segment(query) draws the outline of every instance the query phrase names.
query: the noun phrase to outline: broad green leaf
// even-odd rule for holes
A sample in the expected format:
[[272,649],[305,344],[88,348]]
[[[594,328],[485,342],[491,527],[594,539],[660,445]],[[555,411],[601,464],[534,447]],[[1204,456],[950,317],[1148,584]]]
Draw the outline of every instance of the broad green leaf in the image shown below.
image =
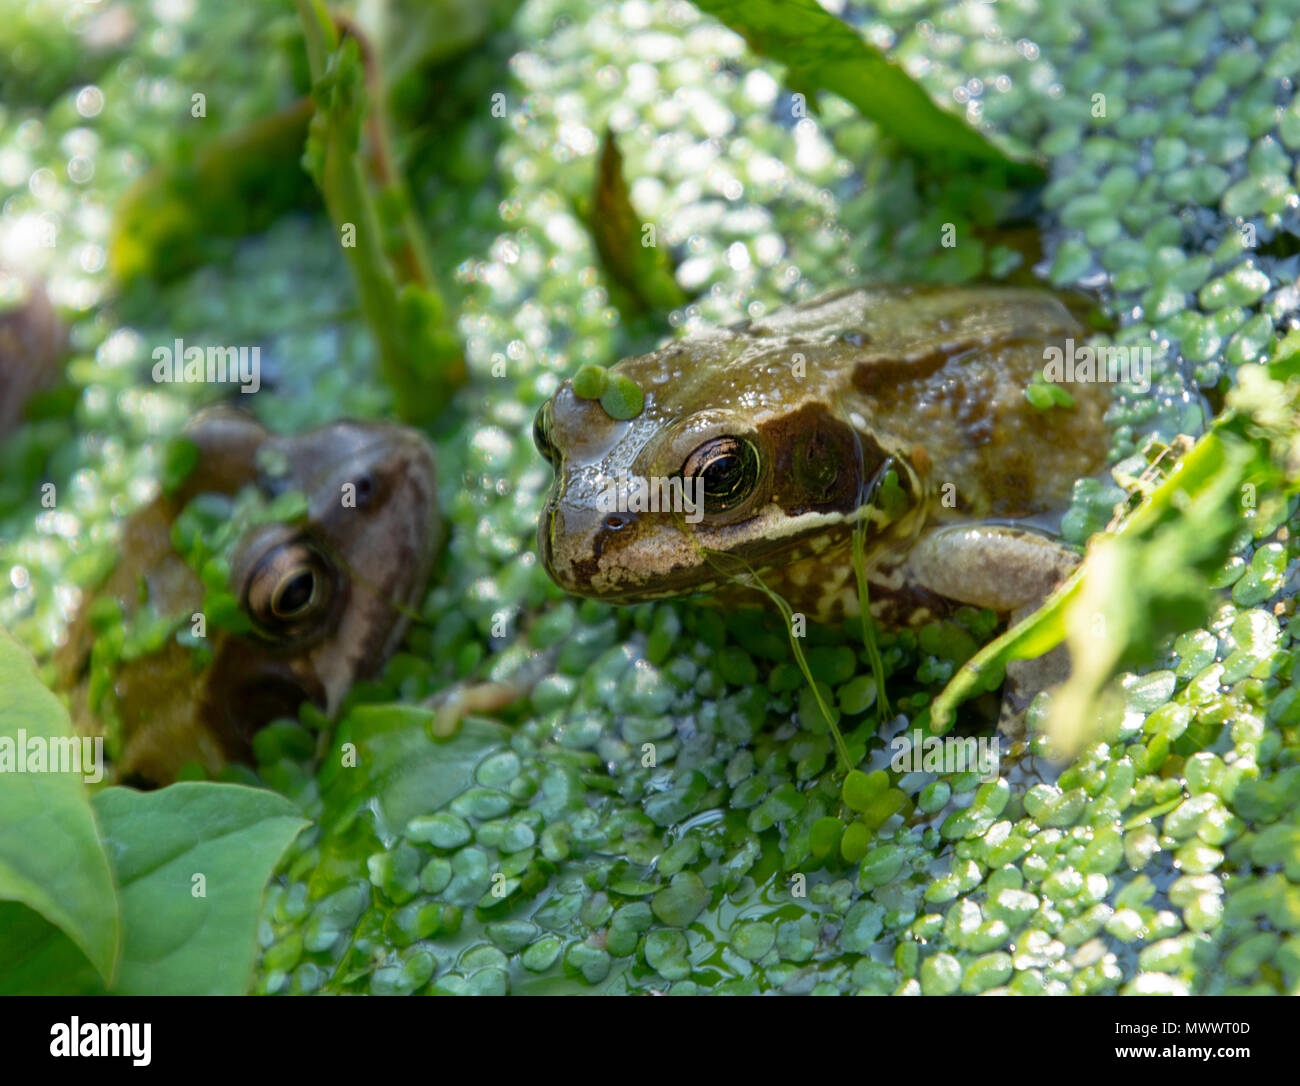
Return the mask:
[[[100,841],[82,774],[66,772],[10,772],[0,772],[0,899],[20,903],[66,933],[105,980],[111,979],[119,938],[119,921],[108,858]],[[19,743],[36,739],[53,755],[59,748],[70,752],[77,741],[64,706],[37,678],[33,659],[4,631],[0,629],[0,743],[16,752]],[[10,924],[0,924],[0,963],[17,950],[11,943],[19,937]],[[6,908],[5,915],[15,917],[14,908]]]
[[[475,718],[466,719],[456,734],[448,739],[434,739],[428,730],[435,714],[416,705],[360,705],[349,713],[339,730],[335,752],[321,769],[321,791],[330,806],[359,790],[375,797],[375,808],[379,818],[378,832],[402,833],[409,820],[417,815],[434,813],[473,784],[475,769],[482,760],[509,741],[509,730],[492,722]],[[344,764],[343,743],[356,745],[356,766]]]
[[[120,887],[116,901],[110,892],[96,904],[105,915],[113,914],[120,899],[123,936],[117,978],[109,994],[243,994],[247,989],[255,952],[255,934],[263,891],[282,852],[306,823],[289,801],[273,793],[236,785],[196,782],[144,794],[127,788],[108,788],[92,800]],[[104,985],[68,937],[30,910],[8,902],[0,905],[0,994],[105,994]],[[203,875],[202,896],[197,896],[195,874]]]
[[[17,902],[7,901],[0,904],[0,995],[100,995],[108,993],[103,980],[80,949],[66,934],[35,911]],[[115,905],[115,899],[109,897],[103,905],[107,915]]]
[[854,29],[823,9],[815,0],[696,0],[696,5],[740,34],[755,52],[787,65],[789,83],[795,90],[826,90],[841,96],[915,155],[942,160],[965,160],[999,167],[1013,180],[1026,184],[1042,178],[1039,166],[1013,160],[959,117],[943,110],[905,72],[868,43]]
[[190,781],[147,794],[124,788],[110,788],[94,797],[94,807],[114,862],[122,908],[123,946],[115,994],[242,994],[247,989],[254,959],[256,929],[263,891],[283,851],[307,823],[291,802],[278,794],[237,785]]

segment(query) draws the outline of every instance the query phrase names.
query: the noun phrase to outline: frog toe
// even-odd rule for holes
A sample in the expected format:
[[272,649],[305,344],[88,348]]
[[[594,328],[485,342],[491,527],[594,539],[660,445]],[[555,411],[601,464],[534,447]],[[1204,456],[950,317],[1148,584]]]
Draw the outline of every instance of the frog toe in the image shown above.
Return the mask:
[[1068,679],[1070,672],[1070,659],[1067,646],[1062,645],[1035,659],[1010,661],[1007,665],[1001,709],[998,726],[999,732],[1013,739],[1023,738],[1026,732],[1026,720],[1029,707],[1038,693],[1055,689]]

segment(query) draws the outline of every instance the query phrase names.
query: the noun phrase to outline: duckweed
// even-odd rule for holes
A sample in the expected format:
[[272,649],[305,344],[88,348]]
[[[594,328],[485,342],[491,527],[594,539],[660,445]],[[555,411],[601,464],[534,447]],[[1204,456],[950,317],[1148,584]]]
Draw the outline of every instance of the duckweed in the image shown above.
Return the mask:
[[634,381],[623,374],[616,373],[609,376],[605,389],[599,397],[601,406],[611,418],[618,420],[629,420],[639,415],[644,407],[645,395],[642,389]]

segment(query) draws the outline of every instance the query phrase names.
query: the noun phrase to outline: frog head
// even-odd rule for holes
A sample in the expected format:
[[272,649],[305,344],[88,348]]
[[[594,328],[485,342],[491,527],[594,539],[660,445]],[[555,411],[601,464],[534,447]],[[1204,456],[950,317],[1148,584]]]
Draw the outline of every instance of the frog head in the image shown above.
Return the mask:
[[539,554],[551,577],[568,591],[620,603],[706,592],[743,572],[763,573],[846,545],[861,518],[874,548],[911,529],[924,507],[923,479],[901,442],[840,402],[831,364],[837,345],[806,336],[703,335],[620,363],[611,371],[634,381],[644,392],[644,408],[634,419],[613,419],[597,400],[580,398],[567,380],[537,415],[533,433],[539,450],[556,471],[539,526]]
[[[166,784],[185,763],[199,762],[211,773],[230,760],[249,760],[254,733],[273,718],[295,715],[304,700],[333,716],[353,681],[374,675],[396,647],[420,601],[439,540],[433,459],[426,439],[409,428],[384,423],[341,421],[297,435],[274,435],[246,414],[220,409],[201,414],[183,434],[195,448],[194,466],[179,487],[134,514],[123,527],[120,560],[103,587],[84,606],[71,632],[63,663],[70,682],[89,683],[83,712],[98,719],[78,724],[84,730],[111,722],[120,777]],[[97,601],[113,602],[127,627],[141,614],[169,622],[178,632],[150,650],[107,664],[112,672],[111,698],[95,700],[90,654],[109,643],[93,626]],[[191,503],[204,502],[217,523],[230,524],[223,617],[206,613],[214,601],[210,585],[175,548],[175,527],[196,508]],[[239,511],[243,499],[264,504],[291,493],[306,499],[290,519],[225,520],[225,511]]]

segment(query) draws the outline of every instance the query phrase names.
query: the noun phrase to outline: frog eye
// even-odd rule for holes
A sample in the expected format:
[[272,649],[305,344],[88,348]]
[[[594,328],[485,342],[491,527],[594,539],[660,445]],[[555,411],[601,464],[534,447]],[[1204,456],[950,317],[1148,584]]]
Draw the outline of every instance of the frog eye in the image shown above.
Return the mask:
[[376,489],[373,477],[368,473],[362,473],[352,480],[357,508],[364,508],[369,505]]
[[316,549],[302,542],[289,542],[274,547],[258,562],[249,579],[245,594],[246,607],[250,615],[259,626],[273,633],[293,632],[327,611],[333,598],[334,580],[332,567]]
[[552,405],[548,402],[539,410],[534,420],[532,433],[534,442],[539,452],[554,467],[558,458],[551,435],[552,419]]
[[751,496],[759,479],[759,456],[755,445],[745,438],[733,436],[720,436],[709,440],[700,445],[688,455],[681,470],[684,479],[690,481],[698,479],[702,483],[704,511],[707,515],[715,515],[734,509]]
[[272,594],[271,609],[276,618],[292,620],[298,618],[308,610],[316,593],[316,575],[309,567],[303,566],[291,572],[277,585]]

